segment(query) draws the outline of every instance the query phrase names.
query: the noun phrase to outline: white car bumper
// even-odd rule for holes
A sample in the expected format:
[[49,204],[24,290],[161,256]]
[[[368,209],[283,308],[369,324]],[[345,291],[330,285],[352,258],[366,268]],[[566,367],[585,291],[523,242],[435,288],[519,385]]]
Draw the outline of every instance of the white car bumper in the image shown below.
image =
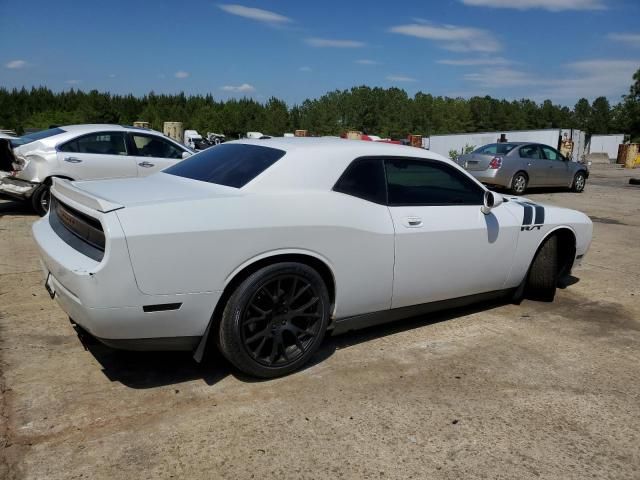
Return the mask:
[[105,231],[109,232],[104,257],[100,262],[90,258],[66,243],[52,227],[48,215],[33,225],[33,234],[39,249],[48,286],[55,299],[72,320],[105,344],[126,349],[193,349],[205,331],[221,292],[206,292],[169,295],[147,295],[139,290],[132,268],[123,232],[115,215],[101,218]]

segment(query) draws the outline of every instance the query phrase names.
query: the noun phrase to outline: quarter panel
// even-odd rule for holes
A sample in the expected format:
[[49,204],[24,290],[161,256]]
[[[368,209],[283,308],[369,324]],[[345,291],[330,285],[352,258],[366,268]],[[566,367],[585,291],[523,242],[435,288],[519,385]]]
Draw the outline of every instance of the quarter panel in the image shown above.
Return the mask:
[[327,260],[336,280],[336,316],[347,316],[389,308],[391,299],[394,253],[394,231],[388,208],[336,192],[301,192],[269,195],[249,194],[242,197],[210,199],[170,203],[159,206],[149,205],[119,210],[117,214],[124,229],[137,283],[141,291],[150,294],[191,293],[222,290],[233,272],[253,258],[263,257],[268,253],[287,249],[312,252]]

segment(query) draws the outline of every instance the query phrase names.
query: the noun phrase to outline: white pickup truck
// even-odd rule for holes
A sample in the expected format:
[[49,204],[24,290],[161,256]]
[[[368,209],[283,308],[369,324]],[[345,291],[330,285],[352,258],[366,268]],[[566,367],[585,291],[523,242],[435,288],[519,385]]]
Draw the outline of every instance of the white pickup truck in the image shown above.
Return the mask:
[[162,170],[192,155],[193,151],[156,131],[142,128],[106,124],[102,125],[75,125],[58,127],[15,138],[0,139],[0,195],[31,202],[37,213],[44,215],[49,209],[49,189],[54,177],[76,180],[87,180],[111,178],[140,177]]

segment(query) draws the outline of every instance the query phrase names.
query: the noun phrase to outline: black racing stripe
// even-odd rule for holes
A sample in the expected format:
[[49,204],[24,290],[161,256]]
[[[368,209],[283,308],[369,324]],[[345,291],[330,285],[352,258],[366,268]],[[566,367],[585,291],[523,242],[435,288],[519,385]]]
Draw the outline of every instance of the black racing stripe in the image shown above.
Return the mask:
[[545,216],[545,212],[544,207],[543,207],[539,205],[535,205],[535,210],[536,214],[535,219],[535,223],[536,225],[540,225],[544,224]]
[[535,210],[536,215],[535,216],[535,220],[534,224],[536,225],[540,225],[544,224],[545,216],[545,211],[543,206],[536,204],[532,202],[524,202],[528,205],[532,206]]
[[531,224],[533,215],[533,207],[527,204],[520,204],[524,207],[524,212],[522,224],[523,226]]

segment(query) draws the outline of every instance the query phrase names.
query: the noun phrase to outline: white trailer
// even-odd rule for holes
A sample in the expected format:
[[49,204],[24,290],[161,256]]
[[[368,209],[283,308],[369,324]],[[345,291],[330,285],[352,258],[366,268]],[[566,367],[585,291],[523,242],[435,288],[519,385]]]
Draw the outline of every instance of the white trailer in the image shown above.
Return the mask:
[[459,154],[464,153],[465,148],[472,146],[476,148],[486,144],[499,142],[503,137],[506,141],[519,142],[528,142],[545,144],[558,149],[560,141],[565,135],[574,142],[572,161],[580,161],[585,152],[584,132],[573,129],[546,129],[541,130],[500,131],[443,135],[435,135],[423,138],[423,147],[448,157],[450,151],[455,150]]
[[590,140],[589,153],[606,153],[610,160],[616,160],[618,153],[618,148],[620,144],[624,143],[624,134],[611,134],[607,135],[592,135]]

